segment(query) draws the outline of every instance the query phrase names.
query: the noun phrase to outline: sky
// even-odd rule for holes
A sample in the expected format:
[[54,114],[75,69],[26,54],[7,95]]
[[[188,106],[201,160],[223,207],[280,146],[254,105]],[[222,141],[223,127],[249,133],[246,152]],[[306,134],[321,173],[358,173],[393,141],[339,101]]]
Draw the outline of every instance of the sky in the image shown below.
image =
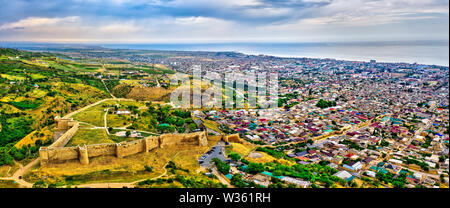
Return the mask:
[[0,41],[62,42],[85,43],[206,43],[229,42],[328,42],[373,41],[425,40],[449,40],[449,0],[443,0],[60,0],[0,0]]

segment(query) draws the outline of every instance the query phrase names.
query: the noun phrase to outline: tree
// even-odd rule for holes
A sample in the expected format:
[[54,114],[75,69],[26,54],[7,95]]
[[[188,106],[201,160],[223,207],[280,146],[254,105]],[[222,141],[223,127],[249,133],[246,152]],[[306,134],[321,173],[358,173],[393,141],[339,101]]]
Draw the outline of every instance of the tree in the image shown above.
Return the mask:
[[15,160],[19,161],[25,159],[25,156],[22,152],[18,151],[16,152],[15,152],[13,156]]
[[287,186],[287,188],[297,188],[297,185],[293,184],[294,183],[289,183]]
[[13,165],[13,157],[8,153],[8,149],[5,147],[1,147],[0,150],[0,166],[3,165]]
[[192,131],[196,129],[197,129],[197,125],[194,123],[192,123],[188,125],[189,129]]
[[174,133],[175,131],[175,127],[173,126],[169,126],[168,129],[170,133]]
[[274,172],[273,170],[273,175],[276,176],[280,176],[284,173],[283,172],[282,170],[275,170]]
[[237,161],[242,157],[238,154],[236,153],[232,153],[228,155],[232,160]]
[[130,131],[126,131],[126,135],[125,133],[126,137],[128,137],[132,134],[131,133]]
[[153,172],[153,167],[151,166],[145,165],[144,167],[147,172]]
[[247,185],[243,179],[242,180],[242,175],[241,175],[237,173],[233,175],[231,179],[230,183],[238,188],[243,188],[247,187]]
[[389,146],[389,142],[388,142],[384,140],[383,139],[380,143],[380,145],[384,147]]
[[176,122],[175,123],[176,126],[180,127],[184,125],[185,124],[185,120],[182,118],[178,118]]
[[46,183],[45,185],[44,181],[41,180],[39,181],[35,183],[34,183],[32,187],[35,188],[46,188]]
[[250,173],[251,174],[255,174],[261,172],[265,171],[264,170],[264,166],[262,164],[258,163],[256,163],[250,162],[246,170],[246,172]]
[[392,182],[392,184],[394,187],[395,188],[404,188],[404,183],[400,181],[395,180],[395,181]]
[[331,107],[333,106],[336,106],[336,102],[334,101],[328,101],[321,99],[320,99],[316,105],[316,107],[323,108],[321,109]]
[[281,180],[277,178],[273,177],[271,177],[271,182],[273,183],[269,184],[268,188],[284,188],[284,186]]
[[219,172],[221,172],[223,174],[228,174],[230,170],[230,165],[225,163],[226,162],[224,162],[217,158],[213,158],[212,160],[215,164]]
[[172,116],[170,116],[166,118],[165,121],[167,123],[172,124],[172,125],[176,123],[177,120],[176,117]]
[[276,183],[272,183],[268,185],[268,188],[284,188],[283,184],[278,182]]
[[356,188],[357,187],[357,183],[353,181],[349,184],[351,186],[349,187]]

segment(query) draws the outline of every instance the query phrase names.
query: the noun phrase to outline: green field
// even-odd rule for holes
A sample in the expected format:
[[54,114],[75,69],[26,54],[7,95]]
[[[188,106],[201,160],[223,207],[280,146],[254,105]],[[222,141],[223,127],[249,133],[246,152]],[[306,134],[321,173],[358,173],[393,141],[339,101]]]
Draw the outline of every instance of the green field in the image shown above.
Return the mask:
[[125,125],[131,124],[131,121],[126,120],[131,118],[131,116],[126,115],[108,114],[107,117],[107,123],[108,127],[114,127],[112,128],[127,126]]
[[104,129],[79,129],[73,137],[66,146],[74,146],[86,144],[87,145],[95,144],[108,143],[115,143],[113,140],[109,139],[109,138]]
[[1,74],[0,77],[8,79],[8,80],[21,81],[25,80],[26,78],[22,76],[11,75],[5,74]]
[[74,119],[79,121],[84,122],[97,126],[103,127],[104,125],[104,109],[103,104],[99,104],[99,105],[92,107],[84,111],[78,113],[73,116]]
[[46,78],[46,77],[40,74],[30,74],[30,77],[33,79],[41,79]]

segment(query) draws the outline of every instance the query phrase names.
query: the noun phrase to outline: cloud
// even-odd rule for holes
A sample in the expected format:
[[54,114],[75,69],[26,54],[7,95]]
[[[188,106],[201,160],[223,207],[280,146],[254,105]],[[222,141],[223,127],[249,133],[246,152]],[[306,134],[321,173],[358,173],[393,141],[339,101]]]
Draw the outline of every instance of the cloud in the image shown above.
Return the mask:
[[73,40],[98,41],[107,40],[128,41],[132,40],[145,42],[160,41],[185,41],[194,40],[215,41],[224,40],[233,41],[250,40],[281,41],[336,40],[343,37],[359,39],[367,38],[376,34],[381,37],[400,37],[400,39],[411,37],[426,39],[427,37],[448,39],[448,0],[213,0],[69,0],[65,1],[35,0],[5,1],[0,8],[0,40]]
[[75,22],[80,18],[77,16],[70,16],[72,17],[56,18],[35,17],[29,17],[25,19],[19,20],[20,21],[0,25],[0,30],[17,29],[23,29],[34,28],[39,27],[52,26],[63,23],[71,23]]

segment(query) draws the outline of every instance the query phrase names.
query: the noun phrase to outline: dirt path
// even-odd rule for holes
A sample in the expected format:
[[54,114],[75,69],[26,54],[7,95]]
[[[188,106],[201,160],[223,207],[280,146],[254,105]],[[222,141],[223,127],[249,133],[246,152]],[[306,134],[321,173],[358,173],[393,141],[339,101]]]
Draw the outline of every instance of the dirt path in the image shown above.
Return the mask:
[[107,135],[110,135],[107,124],[107,116],[109,109],[110,108],[107,108],[104,115],[104,127],[106,131]]
[[111,97],[115,99],[116,98],[110,91],[106,85],[104,81],[104,79],[101,79],[102,82],[107,91],[110,95]]
[[30,188],[32,188],[33,184],[23,180],[23,174],[27,172],[34,166],[38,164],[40,160],[40,158],[38,158],[29,163],[24,167],[22,164],[18,163],[17,163],[20,167],[11,177],[1,178],[0,179],[5,180],[11,180],[15,181],[23,187]]
[[108,99],[104,99],[91,104],[81,108],[68,114],[63,117],[64,118],[69,118],[74,115],[89,108],[97,105],[103,102],[111,100],[122,101],[133,101],[133,99],[119,98],[106,98]]
[[233,188],[235,187],[228,182],[228,181],[223,178],[222,174],[220,174],[217,170],[215,166],[213,169],[212,167],[212,172],[216,177],[217,175],[218,180],[222,183],[227,185],[229,188]]

